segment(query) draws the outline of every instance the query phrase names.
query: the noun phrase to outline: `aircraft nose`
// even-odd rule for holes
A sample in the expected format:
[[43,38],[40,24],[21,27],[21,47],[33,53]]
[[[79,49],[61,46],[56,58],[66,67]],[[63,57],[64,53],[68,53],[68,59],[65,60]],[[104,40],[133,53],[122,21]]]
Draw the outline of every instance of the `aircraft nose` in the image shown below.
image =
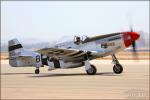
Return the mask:
[[135,32],[124,32],[123,37],[125,46],[128,47],[135,41],[140,37],[139,33]]
[[131,38],[132,42],[133,41],[137,40],[140,36],[137,32],[130,32]]

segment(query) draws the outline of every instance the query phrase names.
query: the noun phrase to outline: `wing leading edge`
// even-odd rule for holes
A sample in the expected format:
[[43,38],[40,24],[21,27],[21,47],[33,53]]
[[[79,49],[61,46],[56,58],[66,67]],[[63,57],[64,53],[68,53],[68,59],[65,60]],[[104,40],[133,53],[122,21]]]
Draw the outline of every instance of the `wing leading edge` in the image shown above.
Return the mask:
[[36,52],[40,53],[49,57],[56,57],[60,59],[63,59],[64,61],[75,62],[79,62],[83,61],[88,58],[90,59],[90,60],[98,57],[97,53],[98,55],[98,53],[94,51],[86,51],[74,49],[69,49],[55,48],[43,48],[45,49],[41,49]]

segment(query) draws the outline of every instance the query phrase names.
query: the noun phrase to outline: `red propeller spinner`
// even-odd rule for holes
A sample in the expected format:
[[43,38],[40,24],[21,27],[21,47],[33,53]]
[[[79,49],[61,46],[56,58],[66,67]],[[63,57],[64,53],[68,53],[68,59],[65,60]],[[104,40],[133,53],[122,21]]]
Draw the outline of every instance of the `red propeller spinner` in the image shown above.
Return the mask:
[[124,43],[126,47],[128,47],[140,37],[140,34],[136,32],[124,32],[123,35]]

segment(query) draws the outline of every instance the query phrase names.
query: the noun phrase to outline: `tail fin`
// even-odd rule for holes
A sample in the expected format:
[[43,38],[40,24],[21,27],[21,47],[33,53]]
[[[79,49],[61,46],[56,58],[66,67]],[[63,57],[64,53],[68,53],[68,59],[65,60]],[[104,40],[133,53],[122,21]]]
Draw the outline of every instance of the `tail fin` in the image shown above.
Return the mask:
[[17,39],[13,39],[9,41],[8,40],[8,44],[9,58],[9,64],[12,66],[17,66],[17,62],[16,57],[20,52],[21,54],[22,49],[23,51],[23,46],[21,45]]
[[9,41],[8,44],[9,47],[8,48],[9,52],[19,49],[23,48],[23,47],[19,42],[17,39],[13,39]]

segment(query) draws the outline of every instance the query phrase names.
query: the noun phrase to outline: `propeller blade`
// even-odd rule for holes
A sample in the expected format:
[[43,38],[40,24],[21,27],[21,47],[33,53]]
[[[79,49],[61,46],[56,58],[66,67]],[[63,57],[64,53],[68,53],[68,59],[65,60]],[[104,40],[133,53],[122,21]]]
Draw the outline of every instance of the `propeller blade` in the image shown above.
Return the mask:
[[133,52],[136,52],[136,45],[135,40],[132,44]]
[[130,27],[130,32],[133,32],[133,28],[131,24]]
[[134,60],[138,60],[139,59],[138,56],[136,44],[135,40],[132,44],[133,53],[132,51],[132,53]]

